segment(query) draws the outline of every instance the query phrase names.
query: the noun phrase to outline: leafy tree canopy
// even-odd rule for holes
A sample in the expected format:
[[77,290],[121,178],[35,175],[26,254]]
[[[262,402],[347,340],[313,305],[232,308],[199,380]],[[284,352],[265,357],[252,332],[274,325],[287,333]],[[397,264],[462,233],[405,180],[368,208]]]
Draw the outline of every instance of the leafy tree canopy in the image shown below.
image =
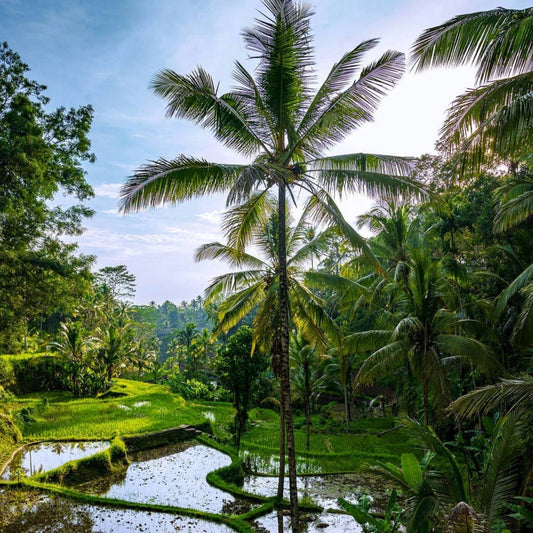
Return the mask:
[[[92,189],[85,179],[84,163],[94,161],[88,136],[94,110],[90,106],[68,109],[61,107],[51,111],[47,107],[49,100],[44,94],[46,87],[27,78],[28,66],[4,42],[0,47],[0,183],[0,281],[0,335],[5,349],[14,348],[13,339],[20,338],[21,334],[38,314],[51,314],[64,303],[71,301],[88,287],[90,258],[74,256],[75,245],[67,245],[58,239],[59,235],[75,235],[82,232],[82,219],[93,212],[81,203],[94,195]],[[59,193],[67,195],[74,204],[68,207],[52,206],[50,202]]]

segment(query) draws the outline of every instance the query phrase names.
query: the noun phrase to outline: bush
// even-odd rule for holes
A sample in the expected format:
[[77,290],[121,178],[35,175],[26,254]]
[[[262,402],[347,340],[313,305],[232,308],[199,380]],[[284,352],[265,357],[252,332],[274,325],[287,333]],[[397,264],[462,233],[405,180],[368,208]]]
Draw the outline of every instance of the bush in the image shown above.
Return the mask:
[[14,445],[22,441],[22,436],[20,431],[13,421],[12,417],[0,413],[0,465],[3,464],[3,460],[7,458]]
[[186,379],[183,374],[178,372],[169,375],[168,382],[169,386],[172,392],[180,395],[187,400],[194,400],[217,401],[224,397],[224,394],[213,387],[195,379]]
[[0,385],[4,388],[12,388],[15,384],[15,375],[12,363],[8,358],[8,356],[0,356]]
[[83,365],[75,365],[70,362],[66,362],[61,365],[61,388],[70,391],[76,396],[80,397],[95,396],[100,393],[106,392],[110,385],[106,378],[105,374],[95,372],[89,368]]
[[56,355],[41,353],[37,354],[5,355],[0,356],[0,384],[15,394],[24,394],[34,392],[48,391],[61,388],[61,358]]

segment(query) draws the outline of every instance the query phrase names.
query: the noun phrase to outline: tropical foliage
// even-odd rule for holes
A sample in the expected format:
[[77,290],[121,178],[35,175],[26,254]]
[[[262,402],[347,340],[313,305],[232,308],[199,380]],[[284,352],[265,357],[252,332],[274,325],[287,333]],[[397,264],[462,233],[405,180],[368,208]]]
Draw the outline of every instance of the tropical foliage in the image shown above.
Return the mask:
[[[241,449],[247,468],[279,473],[276,505],[283,506],[285,461],[288,465],[292,529],[298,530],[297,458],[301,472],[361,469],[364,461],[395,486],[378,516],[368,495],[352,503],[341,498],[340,505],[369,531],[443,532],[474,531],[501,533],[530,527],[533,478],[532,383],[533,316],[532,119],[531,104],[532,10],[498,9],[458,16],[423,33],[413,45],[414,69],[472,63],[477,69],[477,86],[451,103],[436,155],[415,159],[379,154],[332,155],[331,149],[358,127],[370,122],[383,96],[399,82],[404,68],[404,54],[390,50],[365,67],[362,61],[378,40],[364,41],[342,56],[319,85],[315,85],[310,8],[294,0],[265,0],[259,20],[242,34],[253,68],[235,63],[233,89],[224,93],[201,66],[185,76],[168,69],[156,74],[151,88],[166,101],[168,116],[190,120],[211,131],[216,139],[237,153],[240,163],[217,163],[181,154],[171,160],[157,159],[138,168],[122,188],[121,211],[128,212],[217,193],[226,194],[222,242],[206,243],[196,251],[196,260],[223,260],[231,271],[210,281],[203,296],[189,302],[133,305],[135,278],[123,264],[91,272],[92,258],[80,256],[60,237],[79,234],[83,217],[91,213],[82,203],[92,195],[81,164],[92,160],[88,135],[92,114],[91,108],[49,110],[43,87],[26,77],[27,67],[4,43],[0,49],[0,301],[0,348],[15,355],[0,357],[0,421],[10,435],[0,440],[0,453],[7,453],[19,438],[18,424],[26,437],[108,437],[115,431],[137,432],[171,427],[175,423],[211,420],[216,439]],[[352,226],[334,200],[357,191],[374,197],[376,204]],[[101,414],[105,430],[93,420],[93,434],[85,421],[55,423],[60,410],[70,416],[86,405],[94,418],[108,398],[114,414]],[[67,210],[50,207],[57,192],[67,192],[78,205]],[[133,387],[155,403],[153,408],[134,404],[127,391]],[[129,416],[116,405],[124,407],[147,410],[143,415]],[[45,349],[56,354],[27,354]]]

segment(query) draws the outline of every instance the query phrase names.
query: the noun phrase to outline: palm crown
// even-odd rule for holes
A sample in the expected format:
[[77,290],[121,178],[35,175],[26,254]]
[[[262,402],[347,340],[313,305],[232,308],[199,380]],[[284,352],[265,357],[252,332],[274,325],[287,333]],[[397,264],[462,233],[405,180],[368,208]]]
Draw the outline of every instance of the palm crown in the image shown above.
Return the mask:
[[155,92],[167,100],[167,116],[188,119],[212,131],[215,137],[228,147],[250,158],[250,163],[241,165],[211,163],[202,159],[180,156],[171,161],[160,159],[140,167],[122,189],[122,210],[128,211],[169,202],[177,202],[215,192],[227,192],[229,204],[240,203],[259,189],[269,188],[283,180],[288,188],[301,187],[310,192],[321,192],[323,201],[333,191],[363,191],[374,195],[399,189],[421,192],[415,182],[407,177],[411,170],[411,159],[372,154],[355,154],[325,157],[323,152],[348,135],[353,129],[370,121],[382,97],[397,83],[404,71],[404,55],[391,50],[365,68],[361,65],[364,54],[377,45],[377,40],[365,41],[343,56],[332,68],[321,87],[313,94],[313,52],[309,21],[312,11],[307,7],[288,0],[266,0],[267,15],[255,27],[242,32],[246,46],[258,63],[255,78],[241,63],[236,62],[233,77],[237,86],[231,91],[219,96],[216,85],[208,73],[200,67],[188,75],[181,75],[167,69],[157,74],[151,84]]

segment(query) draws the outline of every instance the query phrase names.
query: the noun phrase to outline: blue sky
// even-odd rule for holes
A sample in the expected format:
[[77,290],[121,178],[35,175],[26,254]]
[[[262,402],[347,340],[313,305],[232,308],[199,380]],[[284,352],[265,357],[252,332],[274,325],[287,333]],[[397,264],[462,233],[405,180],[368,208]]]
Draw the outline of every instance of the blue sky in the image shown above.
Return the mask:
[[[85,224],[87,231],[78,241],[81,252],[98,255],[97,268],[123,264],[137,277],[136,303],[188,300],[202,293],[210,278],[227,270],[224,264],[192,262],[194,250],[200,245],[220,238],[218,223],[225,203],[222,197],[212,197],[126,216],[117,214],[117,195],[121,184],[134,169],[147,160],[184,154],[224,162],[242,161],[239,157],[217,144],[207,132],[190,123],[164,118],[164,103],[147,89],[156,71],[167,67],[184,74],[201,64],[226,91],[232,85],[230,77],[234,60],[248,61],[239,32],[251,24],[261,5],[259,0],[75,0],[0,0],[0,40],[5,40],[31,68],[30,77],[47,86],[52,106],[79,106],[91,103],[96,112],[90,137],[98,161],[87,167],[87,178],[97,194],[90,204],[97,214]],[[390,47],[407,53],[414,39],[426,28],[442,22],[457,14],[495,8],[499,4],[482,0],[450,0],[442,3],[423,0],[317,0],[310,2],[316,13],[312,20],[319,80],[342,54],[364,39],[380,37],[380,44],[368,62]],[[342,153],[363,151],[415,156],[432,151],[447,106],[458,93],[473,85],[473,72],[468,67],[454,70],[438,70],[416,75],[408,73],[379,109],[375,122],[355,133],[331,152]],[[372,204],[367,198],[353,198],[342,201],[345,214],[352,221]],[[505,3],[506,8],[524,8],[529,4],[516,0]]]

